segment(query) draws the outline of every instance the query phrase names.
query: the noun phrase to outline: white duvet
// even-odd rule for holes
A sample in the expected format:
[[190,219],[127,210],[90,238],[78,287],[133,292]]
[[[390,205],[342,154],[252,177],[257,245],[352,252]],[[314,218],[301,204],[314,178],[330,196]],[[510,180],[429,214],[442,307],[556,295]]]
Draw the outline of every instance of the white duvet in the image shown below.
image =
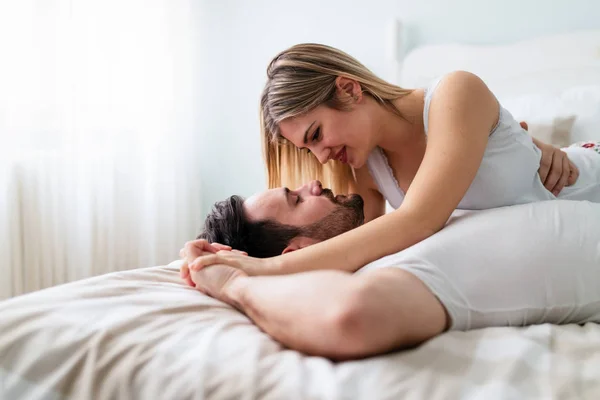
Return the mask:
[[228,306],[181,284],[178,274],[179,262],[166,266],[119,272],[80,281],[0,302],[0,399],[241,399],[600,399],[600,325],[568,326],[539,325],[526,328],[491,328],[467,332],[446,333],[415,349],[352,362],[334,363],[322,358],[305,356],[295,351],[285,349],[254,325],[247,317]]

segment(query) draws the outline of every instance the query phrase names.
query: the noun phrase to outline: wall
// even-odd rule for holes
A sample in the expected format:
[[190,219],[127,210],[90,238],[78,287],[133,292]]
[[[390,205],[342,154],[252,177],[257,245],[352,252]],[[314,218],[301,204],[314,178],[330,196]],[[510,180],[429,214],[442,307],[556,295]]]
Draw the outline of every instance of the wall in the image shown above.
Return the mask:
[[211,204],[234,193],[246,196],[266,188],[261,156],[258,117],[258,99],[264,83],[266,66],[276,53],[298,42],[321,42],[338,47],[356,57],[379,75],[386,77],[388,72],[386,33],[393,18],[402,19],[406,30],[405,43],[409,48],[419,44],[457,41],[475,43],[509,42],[517,39],[576,29],[600,28],[600,3],[596,0],[389,0],[354,1],[328,0],[282,1],[202,0],[196,14],[202,45],[199,50],[201,59],[201,107],[197,114],[200,124],[208,133],[205,146],[197,151],[202,160],[204,175],[202,186],[205,213]]
[[596,0],[428,0],[421,1],[411,0],[399,0],[397,6],[397,16],[407,23],[408,46],[413,47],[418,44],[447,42],[482,43],[498,43],[533,37],[550,33],[560,33],[580,29],[600,29],[600,3]]
[[246,196],[265,188],[265,178],[261,156],[258,114],[258,102],[266,77],[266,68],[272,57],[282,50],[299,42],[321,42],[341,48],[356,57],[377,73],[383,73],[385,69],[384,52],[385,24],[390,20],[386,10],[395,8],[395,1],[389,0],[373,2],[327,1],[306,0],[301,2],[251,1],[221,1],[204,1],[201,18],[201,34],[207,39],[201,59],[208,65],[203,67],[202,89],[204,106],[200,113],[204,127],[211,132],[204,148],[200,150],[203,158],[205,176],[202,186],[206,212],[211,204],[234,193]]

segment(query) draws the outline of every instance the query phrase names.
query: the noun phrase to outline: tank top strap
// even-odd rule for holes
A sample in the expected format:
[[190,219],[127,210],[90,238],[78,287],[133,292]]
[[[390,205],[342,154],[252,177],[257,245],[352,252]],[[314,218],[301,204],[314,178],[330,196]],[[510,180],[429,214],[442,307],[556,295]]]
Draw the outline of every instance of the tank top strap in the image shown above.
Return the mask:
[[438,85],[441,81],[443,76],[436,79],[430,86],[425,89],[424,103],[423,118],[425,134],[427,134],[428,130],[429,111],[431,100],[436,89]]

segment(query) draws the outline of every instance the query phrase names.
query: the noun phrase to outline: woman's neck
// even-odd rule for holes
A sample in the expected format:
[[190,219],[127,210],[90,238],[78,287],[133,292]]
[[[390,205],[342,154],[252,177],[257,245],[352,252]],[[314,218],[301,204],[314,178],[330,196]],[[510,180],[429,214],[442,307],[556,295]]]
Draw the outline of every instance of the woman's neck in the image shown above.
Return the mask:
[[384,107],[378,107],[379,111],[377,116],[379,125],[377,130],[379,133],[377,141],[377,145],[388,153],[401,153],[403,149],[407,149],[417,142],[423,141],[425,137],[423,119],[424,93],[422,89],[417,89],[410,94],[401,98],[394,100],[393,104],[399,112],[400,115]]

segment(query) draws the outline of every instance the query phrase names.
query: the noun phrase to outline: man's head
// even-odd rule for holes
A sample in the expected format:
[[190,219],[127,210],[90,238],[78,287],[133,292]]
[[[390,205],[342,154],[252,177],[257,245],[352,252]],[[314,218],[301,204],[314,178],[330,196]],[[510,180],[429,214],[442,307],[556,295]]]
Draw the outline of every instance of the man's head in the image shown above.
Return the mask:
[[363,200],[358,194],[334,196],[330,189],[322,189],[320,181],[313,181],[293,191],[286,188],[272,189],[255,195],[245,200],[238,196],[233,196],[224,201],[216,203],[213,209],[206,218],[203,232],[198,237],[209,241],[228,245],[237,250],[245,251],[251,256],[264,258],[274,256],[291,251],[331,238],[361,225],[364,221]]

